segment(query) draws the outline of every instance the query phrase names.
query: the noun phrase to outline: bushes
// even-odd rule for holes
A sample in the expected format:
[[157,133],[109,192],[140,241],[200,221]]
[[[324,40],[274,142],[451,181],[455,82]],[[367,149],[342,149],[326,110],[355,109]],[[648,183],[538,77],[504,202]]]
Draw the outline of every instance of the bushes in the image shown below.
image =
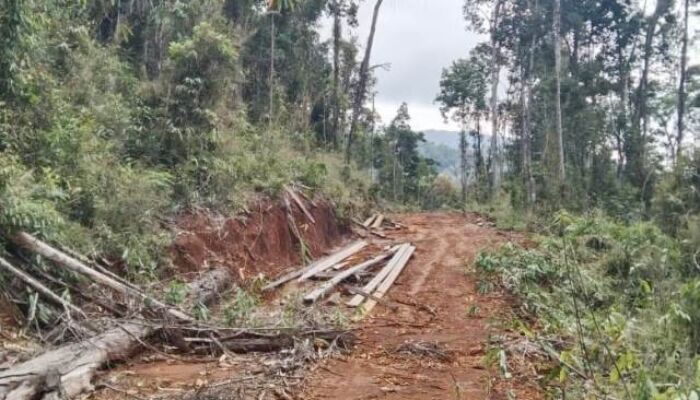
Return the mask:
[[[241,30],[224,20],[219,3],[193,1],[116,8],[105,3],[104,10],[72,5],[28,3],[24,6],[35,23],[27,26],[20,69],[16,71],[17,94],[10,101],[0,101],[0,230],[28,230],[87,255],[98,255],[124,265],[135,277],[151,279],[167,264],[165,247],[171,239],[166,225],[179,211],[194,206],[212,207],[223,213],[237,212],[252,197],[263,195],[276,196],[286,184],[296,181],[338,197],[339,206],[350,209],[364,206],[368,183],[355,169],[341,177],[342,165],[337,157],[314,151],[309,145],[311,132],[291,132],[283,126],[253,126],[245,119],[248,112],[241,96],[244,66],[239,59]],[[104,11],[120,15],[118,28],[104,18]],[[300,119],[308,117],[306,106],[299,104]]]
[[[548,227],[554,235],[539,238],[537,247],[528,250],[507,245],[496,253],[479,255],[476,262],[477,270],[484,277],[496,278],[510,290],[522,298],[524,309],[538,317],[543,336],[562,336],[573,344],[564,350],[572,364],[591,373],[598,392],[614,394],[617,398],[662,399],[683,399],[699,387],[697,379],[700,373],[700,339],[700,285],[697,278],[689,277],[679,242],[662,233],[660,229],[649,223],[623,224],[597,214],[581,217],[560,212]],[[592,390],[589,385],[574,380],[567,385],[574,398]]]

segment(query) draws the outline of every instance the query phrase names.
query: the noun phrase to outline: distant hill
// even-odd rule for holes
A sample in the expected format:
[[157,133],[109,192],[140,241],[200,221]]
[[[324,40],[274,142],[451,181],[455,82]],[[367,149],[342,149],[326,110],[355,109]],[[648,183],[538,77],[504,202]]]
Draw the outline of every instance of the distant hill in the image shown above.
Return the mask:
[[[459,168],[459,131],[434,130],[423,131],[426,142],[419,144],[419,151],[422,156],[434,160],[437,164],[437,168],[440,173],[444,173],[456,180],[457,180]],[[468,148],[468,161],[473,162],[473,153],[474,137],[467,136]],[[482,135],[482,153],[486,157],[490,140],[490,135]]]
[[447,146],[454,149],[459,149],[459,131],[433,130],[427,130],[423,131],[426,141]]

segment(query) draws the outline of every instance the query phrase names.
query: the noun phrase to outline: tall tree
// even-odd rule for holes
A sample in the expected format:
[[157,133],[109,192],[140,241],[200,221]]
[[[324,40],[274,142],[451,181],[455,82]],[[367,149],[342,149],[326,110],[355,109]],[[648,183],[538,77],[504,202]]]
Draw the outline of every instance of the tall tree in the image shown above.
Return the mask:
[[648,128],[648,91],[650,70],[654,51],[653,44],[657,28],[660,20],[669,10],[671,6],[671,0],[657,0],[655,8],[652,14],[647,20],[644,42],[644,46],[643,63],[639,85],[637,91],[635,125],[636,130],[640,128],[644,137]]
[[19,46],[21,29],[24,22],[24,17],[22,11],[24,0],[3,0],[0,3],[0,97],[10,101],[16,93],[16,78],[18,67],[18,56],[17,51]]
[[383,0],[377,0],[374,7],[373,16],[364,56],[359,73],[359,79],[354,98],[351,123],[346,146],[346,155],[345,157],[346,163],[349,163],[351,157],[353,136],[358,126],[359,119],[366,96],[368,80],[369,80],[371,54],[374,40],[379,13]]
[[561,38],[561,0],[554,0],[553,17],[553,42],[555,65],[555,75],[556,93],[555,97],[556,119],[556,141],[557,155],[556,176],[558,188],[563,192],[563,186],[566,178],[565,171],[564,149],[563,140],[562,112],[561,101]]
[[[452,66],[443,70],[440,82],[440,92],[435,100],[440,103],[440,110],[445,119],[450,117],[461,125],[460,137],[460,173],[462,188],[462,196],[463,204],[466,204],[468,168],[466,156],[467,148],[467,142],[466,135],[469,130],[469,123],[480,118],[482,113],[487,109],[485,98],[488,69],[484,63],[480,61],[478,47],[469,59],[461,59],[453,62]],[[482,149],[475,149],[479,153]]]
[[688,25],[690,0],[685,0],[683,8],[682,43],[681,45],[680,74],[678,93],[677,110],[677,125],[676,148],[676,158],[680,157],[682,153],[682,146],[684,137],[686,100],[687,95],[686,91],[687,71],[688,32]]
[[498,26],[500,22],[500,15],[504,0],[496,0],[493,7],[490,30],[491,56],[491,93],[490,101],[491,123],[491,178],[492,194],[497,194],[500,189],[501,169],[502,165],[501,154],[499,147],[499,134],[498,91],[500,76],[500,51],[498,40]]
[[333,102],[331,132],[331,141],[334,146],[337,145],[337,139],[339,132],[341,107],[340,82],[340,58],[342,35],[342,13],[340,0],[334,0],[330,3],[331,13],[333,17],[333,77],[332,84]]
[[331,135],[330,140],[335,148],[338,143],[338,138],[342,136],[341,118],[344,114],[345,106],[345,93],[346,89],[342,81],[343,69],[348,67],[343,65],[341,58],[344,49],[343,36],[343,22],[346,18],[351,27],[357,26],[357,4],[355,1],[341,0],[333,0],[328,3],[330,14],[333,19],[332,47],[333,55],[332,98]]
[[[520,98],[522,117],[521,151],[522,175],[526,198],[525,204],[529,207],[534,207],[537,197],[535,183],[532,168],[532,117],[531,113],[532,89],[532,76],[534,73],[534,62],[536,39],[534,32],[531,32],[531,37],[529,45],[526,52],[526,62],[521,69],[521,86]],[[531,13],[530,24],[533,26],[536,20],[537,5],[537,1],[528,0],[528,7]]]

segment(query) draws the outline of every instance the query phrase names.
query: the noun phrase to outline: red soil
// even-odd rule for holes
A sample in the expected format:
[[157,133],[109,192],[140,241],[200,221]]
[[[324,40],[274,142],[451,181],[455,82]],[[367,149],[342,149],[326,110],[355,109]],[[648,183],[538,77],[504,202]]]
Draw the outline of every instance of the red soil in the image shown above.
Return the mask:
[[[282,270],[301,263],[300,246],[289,225],[283,203],[261,200],[245,214],[233,217],[225,217],[202,211],[195,211],[182,216],[176,224],[179,230],[171,250],[172,259],[178,272],[195,272],[217,266],[227,266],[242,280],[248,279],[262,273],[269,277],[279,274]],[[348,228],[339,223],[332,206],[324,200],[317,199],[305,204],[317,223],[311,224],[296,204],[292,203],[294,219],[311,257],[317,257],[340,242],[344,234],[348,233]]]
[[[489,337],[510,334],[493,322],[509,312],[514,299],[503,293],[496,292],[486,295],[477,295],[475,278],[468,273],[474,258],[480,251],[494,248],[510,240],[520,242],[523,238],[488,227],[479,217],[456,214],[433,213],[400,215],[393,219],[406,225],[408,229],[391,233],[390,238],[399,241],[409,241],[417,247],[415,255],[388,294],[388,300],[398,302],[399,308],[396,313],[385,307],[376,307],[373,313],[361,323],[357,332],[362,343],[347,357],[329,360],[312,374],[299,398],[349,400],[386,399],[408,400],[417,399],[509,399],[509,393],[519,399],[542,399],[536,380],[529,365],[509,365],[512,379],[501,379],[497,368],[484,364],[484,357],[489,347]],[[452,357],[447,361],[413,355],[397,354],[396,349],[404,343],[418,341],[438,342]],[[423,304],[425,308],[404,305],[407,303]]]

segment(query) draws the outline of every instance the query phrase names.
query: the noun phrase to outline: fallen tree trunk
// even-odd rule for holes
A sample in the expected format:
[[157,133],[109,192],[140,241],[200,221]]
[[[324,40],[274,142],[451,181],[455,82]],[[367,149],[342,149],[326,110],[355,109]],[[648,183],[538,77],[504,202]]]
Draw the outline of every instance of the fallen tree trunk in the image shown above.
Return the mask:
[[11,241],[19,246],[34,252],[72,271],[83,275],[98,283],[111,288],[124,295],[137,297],[145,301],[145,303],[160,309],[164,309],[170,315],[180,320],[187,321],[191,321],[194,319],[181,311],[167,305],[138,290],[131,286],[128,286],[114,279],[91,268],[80,261],[52,247],[29,234],[24,232],[20,232],[10,237]]
[[152,328],[132,322],[123,324],[89,340],[61,347],[43,354],[0,373],[0,400],[33,400],[39,398],[46,400],[69,399],[94,390],[92,380],[99,369],[107,363],[123,360],[131,355],[143,340],[153,332]]
[[318,339],[325,341],[328,344],[335,342],[338,346],[349,348],[353,346],[356,339],[355,335],[348,331],[329,330],[327,331],[317,331],[299,332],[295,334],[284,334],[269,336],[264,336],[221,338],[215,341],[209,338],[186,338],[185,341],[189,342],[195,353],[202,354],[214,354],[222,351],[221,347],[228,351],[236,353],[263,352],[274,352],[293,347],[298,340],[310,339],[314,341],[314,345],[318,345]]
[[219,298],[221,292],[225,291],[232,286],[233,277],[230,271],[224,268],[219,268],[205,272],[200,278],[188,284],[190,297],[197,303],[205,305],[209,305]]
[[69,310],[75,314],[86,318],[85,313],[80,309],[65,299],[59,296],[41,283],[11,264],[6,260],[0,256],[0,268],[5,269],[20,279],[33,288],[43,296],[60,305]]

